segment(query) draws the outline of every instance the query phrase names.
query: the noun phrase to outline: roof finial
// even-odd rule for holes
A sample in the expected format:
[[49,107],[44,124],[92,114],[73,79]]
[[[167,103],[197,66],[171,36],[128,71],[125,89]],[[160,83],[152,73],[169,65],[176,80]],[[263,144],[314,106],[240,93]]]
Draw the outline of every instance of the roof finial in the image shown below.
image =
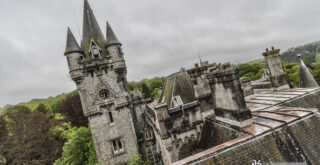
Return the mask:
[[200,66],[202,62],[201,57],[198,49],[197,53],[199,57],[200,64]]

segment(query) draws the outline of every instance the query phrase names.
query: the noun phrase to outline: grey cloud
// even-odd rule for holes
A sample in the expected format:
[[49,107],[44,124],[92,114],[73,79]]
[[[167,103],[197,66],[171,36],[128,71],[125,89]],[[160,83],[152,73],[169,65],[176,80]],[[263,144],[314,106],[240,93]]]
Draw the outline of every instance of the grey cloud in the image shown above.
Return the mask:
[[[253,0],[230,1],[206,0],[199,1],[189,0],[168,0],[164,1],[136,0],[116,0],[112,1],[96,0],[89,0],[103,32],[105,33],[105,20],[109,21],[118,37],[123,44],[128,71],[128,79],[137,81],[142,79],[157,76],[165,76],[177,71],[182,67],[190,67],[198,60],[197,51],[199,51],[202,58],[211,62],[225,62],[240,63],[262,58],[261,53],[267,47],[274,46],[283,50],[302,44],[319,40],[320,24],[317,20],[320,13],[318,9],[320,1],[284,0],[257,1]],[[75,86],[68,76],[68,72],[66,60],[63,54],[65,47],[67,25],[70,26],[77,39],[81,41],[82,13],[83,0],[59,0],[51,1],[29,0],[0,0],[0,45],[2,49],[0,67],[0,106],[7,104],[13,104],[23,101],[27,101],[33,98],[43,98],[74,90]]]

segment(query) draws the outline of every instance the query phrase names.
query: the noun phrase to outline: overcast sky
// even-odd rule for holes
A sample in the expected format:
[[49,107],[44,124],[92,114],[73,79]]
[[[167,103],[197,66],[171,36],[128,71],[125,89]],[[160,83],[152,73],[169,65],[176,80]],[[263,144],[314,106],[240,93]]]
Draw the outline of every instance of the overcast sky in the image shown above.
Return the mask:
[[[283,51],[289,48],[311,42],[320,40],[320,1],[296,0],[240,0],[236,1],[232,0],[160,0],[88,0],[103,31],[105,34],[105,22],[108,20],[119,39],[123,44],[128,72],[128,81],[138,81],[144,78],[151,78],[157,76],[165,76],[177,71],[182,67],[190,68],[198,59],[197,52],[198,50],[203,60],[209,60],[209,62],[225,62],[240,63],[262,58],[261,54],[266,47],[275,46]],[[0,0],[0,99],[0,107],[5,105],[28,101],[34,98],[44,98],[77,89],[68,76],[67,62],[63,54],[65,49],[67,27],[69,25],[79,42],[81,38],[83,0]]]

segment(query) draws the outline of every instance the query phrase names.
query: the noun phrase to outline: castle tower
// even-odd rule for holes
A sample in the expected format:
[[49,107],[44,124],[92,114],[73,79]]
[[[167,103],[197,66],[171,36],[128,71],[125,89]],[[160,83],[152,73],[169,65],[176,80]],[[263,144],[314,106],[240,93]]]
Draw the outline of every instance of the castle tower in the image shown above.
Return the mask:
[[250,125],[252,121],[251,119],[252,117],[250,110],[246,106],[243,92],[239,78],[238,69],[234,69],[230,67],[230,64],[224,64],[221,69],[219,69],[208,75],[209,82],[212,93],[214,109],[217,121],[220,121],[226,123],[235,127],[241,128]]
[[271,83],[272,87],[278,88],[279,87],[285,88],[289,88],[289,79],[287,73],[285,72],[284,71],[281,59],[279,52],[280,52],[280,49],[274,49],[272,46],[272,50],[265,49],[267,51],[262,54],[265,58],[270,75],[269,76]]
[[67,44],[65,54],[67,58],[71,77],[76,84],[80,95],[84,115],[88,117],[92,135],[99,164],[105,164],[112,165],[125,163],[129,156],[138,152],[138,146],[133,121],[131,101],[126,78],[126,67],[120,42],[118,41],[109,24],[107,24],[107,38],[105,39],[94,15],[87,1],[88,0],[84,0],[83,23],[83,33],[82,37],[81,48],[79,46],[70,30],[68,30]]
[[314,87],[318,87],[318,85],[311,73],[310,73],[308,69],[301,58],[301,55],[298,55],[299,61],[299,87],[303,88]]

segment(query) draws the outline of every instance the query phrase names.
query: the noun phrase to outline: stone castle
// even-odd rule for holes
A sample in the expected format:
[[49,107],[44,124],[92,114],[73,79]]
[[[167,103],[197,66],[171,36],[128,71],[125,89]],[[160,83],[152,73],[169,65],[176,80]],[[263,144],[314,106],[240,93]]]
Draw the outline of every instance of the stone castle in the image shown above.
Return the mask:
[[[236,164],[247,163],[253,160],[269,162],[280,161],[291,161],[315,163],[319,163],[320,138],[320,119],[318,110],[313,108],[320,108],[320,88],[300,58],[300,88],[292,88],[287,75],[284,71],[278,49],[267,50],[263,53],[268,67],[262,79],[252,82],[247,79],[239,79],[238,68],[234,68],[228,63],[222,65],[213,63],[201,62],[190,69],[182,69],[178,72],[168,76],[160,97],[153,101],[144,98],[136,87],[132,97],[129,92],[126,76],[127,71],[121,44],[107,21],[106,26],[106,38],[105,38],[87,1],[84,0],[82,41],[78,44],[70,29],[68,28],[66,49],[65,53],[68,63],[70,76],[77,86],[81,99],[84,115],[88,117],[99,164],[125,164],[128,158],[133,155],[139,153],[152,164],[209,164]],[[298,130],[305,122],[309,123],[309,128],[299,130],[310,137],[308,143],[304,142]],[[270,138],[263,141],[258,140],[260,136]],[[289,132],[290,137],[280,131]],[[268,137],[271,132],[272,137]],[[271,141],[266,144],[267,140]]]

